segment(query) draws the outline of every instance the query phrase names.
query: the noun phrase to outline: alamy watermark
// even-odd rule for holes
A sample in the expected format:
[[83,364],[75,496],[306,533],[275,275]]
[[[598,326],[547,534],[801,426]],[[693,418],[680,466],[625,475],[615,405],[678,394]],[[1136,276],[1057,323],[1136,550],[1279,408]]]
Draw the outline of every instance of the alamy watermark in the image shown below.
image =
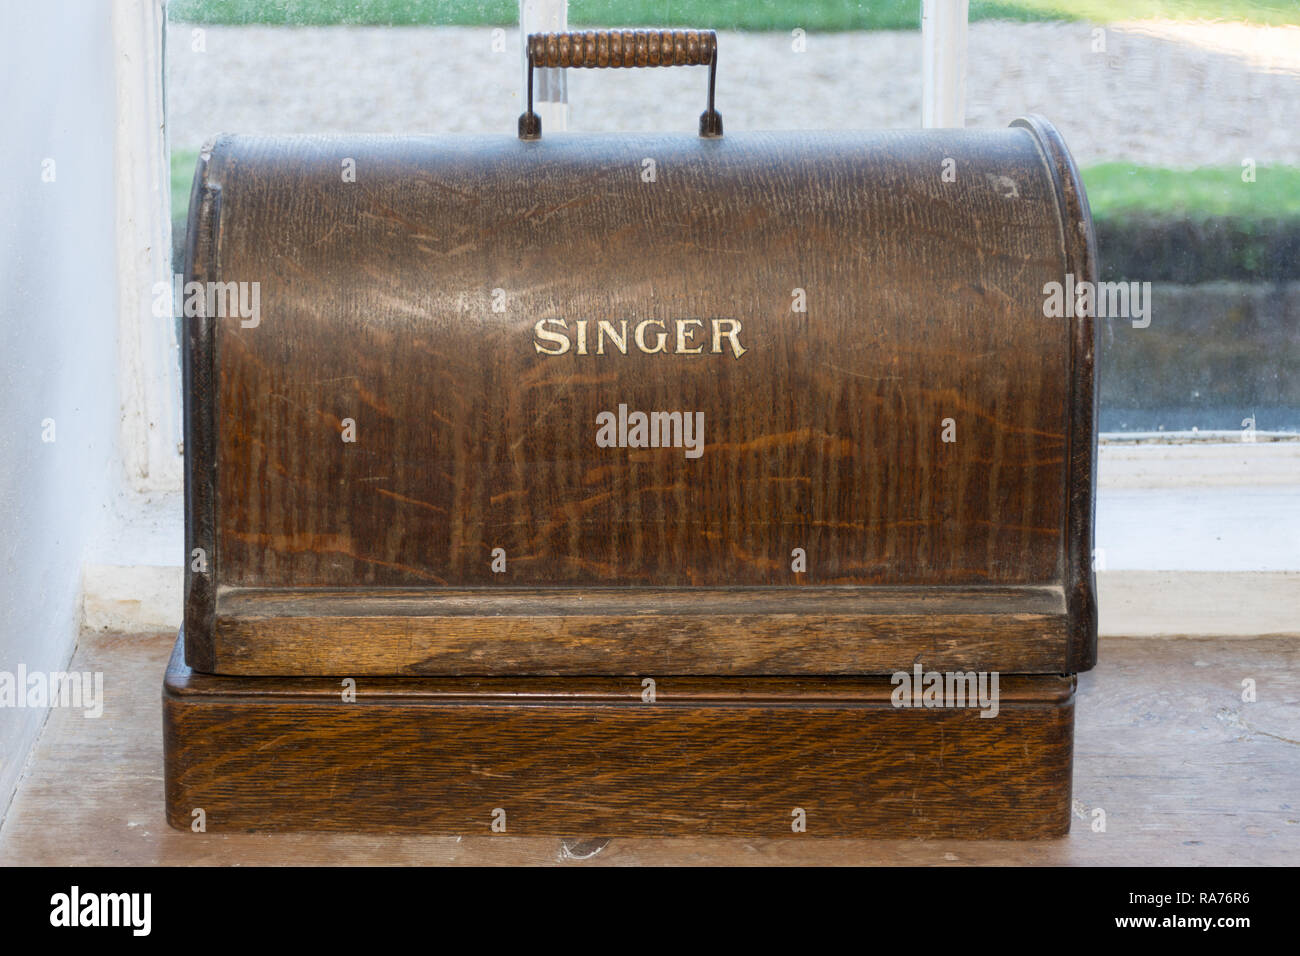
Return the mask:
[[103,714],[103,688],[104,676],[102,672],[56,672],[28,671],[24,664],[19,664],[16,672],[0,671],[0,707],[25,708],[63,707],[82,709],[84,718],[97,719]]
[[626,404],[619,404],[617,413],[610,411],[600,411],[594,420],[597,427],[595,439],[597,446],[603,448],[682,448],[687,459],[698,459],[704,452],[704,412],[675,411],[629,412]]
[[152,286],[152,314],[159,318],[201,317],[228,318],[238,317],[242,328],[256,328],[260,323],[260,282],[213,281],[205,282],[194,281],[186,282],[181,274],[175,273],[170,284],[160,281]]
[[1064,283],[1052,281],[1043,286],[1043,315],[1049,318],[1097,317],[1102,318],[1130,318],[1134,328],[1147,328],[1151,321],[1151,282],[1104,282],[1076,281],[1074,274],[1066,273]]
[[81,927],[129,927],[135,937],[151,935],[151,894],[147,892],[119,893],[84,893],[74,884],[68,893],[56,893],[51,898],[50,925],[56,927],[72,928]]
[[915,664],[912,672],[898,671],[891,676],[891,683],[895,688],[891,694],[891,702],[895,708],[979,708],[981,718],[995,718],[999,711],[999,672],[923,672],[920,664]]

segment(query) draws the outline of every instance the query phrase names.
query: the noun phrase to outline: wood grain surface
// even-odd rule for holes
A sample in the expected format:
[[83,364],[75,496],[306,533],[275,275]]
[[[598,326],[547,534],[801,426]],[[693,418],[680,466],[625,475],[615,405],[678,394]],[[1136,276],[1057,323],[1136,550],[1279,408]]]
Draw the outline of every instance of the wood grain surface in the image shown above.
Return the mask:
[[213,645],[225,673],[294,675],[679,674],[794,675],[887,673],[919,663],[926,669],[1058,673],[1068,649],[1064,598],[1060,588],[807,588],[729,589],[441,589],[437,591],[366,589],[240,589],[224,593]]
[[188,829],[200,808],[208,830],[367,830],[391,832],[490,832],[494,820],[516,834],[683,834],[800,835],[809,820],[821,835],[1023,838],[1058,836],[1069,830],[1074,681],[1070,677],[1003,677],[996,717],[983,717],[976,708],[896,708],[889,679],[688,678],[659,680],[653,702],[645,700],[641,680],[603,678],[378,678],[357,684],[355,699],[347,702],[336,680],[196,675],[185,666],[179,641],[163,689],[168,821]]
[[[225,595],[246,588],[537,588],[1061,587],[1069,638],[1052,666],[1061,672],[1088,665],[1096,626],[1090,615],[1091,483],[1092,323],[1043,317],[1043,284],[1092,269],[1089,222],[1068,157],[1041,128],[734,135],[712,141],[680,136],[497,138],[220,138],[199,167],[189,241],[191,277],[260,285],[260,322],[246,328],[238,315],[191,321],[187,362],[190,477],[187,544],[208,554],[207,570],[187,574],[188,661],[200,669],[231,673],[241,667],[216,640],[217,624],[254,634]],[[596,415],[619,409],[703,413],[703,455],[688,459],[680,448],[597,447]],[[577,321],[611,323],[665,322],[670,348],[577,355]],[[538,352],[538,321],[564,320],[573,346],[562,356]],[[678,352],[674,322],[697,319],[700,354]],[[844,641],[828,672],[862,670],[861,646]],[[739,323],[743,355],[709,332],[713,320]],[[808,646],[791,627],[776,652],[792,658]],[[583,643],[552,617],[555,650]],[[418,667],[429,649],[422,645],[393,672]],[[342,159],[356,162],[356,183],[339,176]],[[807,553],[806,571],[792,571],[793,549]],[[886,671],[913,658],[880,654]],[[943,180],[945,158],[956,160],[956,182]],[[790,612],[816,620],[817,609],[793,603]],[[355,423],[356,442],[342,442],[345,418]],[[375,667],[362,640],[353,660]],[[505,553],[505,572],[492,571],[495,548]],[[283,658],[265,663],[272,674],[294,665]],[[808,311],[790,310],[799,289]],[[949,418],[957,441],[940,440]],[[946,637],[970,633],[956,620]]]

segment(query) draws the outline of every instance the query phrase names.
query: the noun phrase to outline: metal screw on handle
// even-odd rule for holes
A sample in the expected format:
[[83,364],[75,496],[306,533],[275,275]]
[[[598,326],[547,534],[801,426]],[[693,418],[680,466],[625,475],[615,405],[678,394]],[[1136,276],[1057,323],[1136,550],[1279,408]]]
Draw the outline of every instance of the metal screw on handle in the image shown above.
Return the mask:
[[715,92],[717,57],[716,34],[712,31],[625,30],[530,34],[527,41],[528,67],[528,107],[518,120],[518,136],[524,140],[535,140],[541,137],[541,119],[533,110],[533,75],[536,68],[607,68],[688,65],[709,65],[707,108],[699,119],[699,136],[707,138],[722,137],[722,118],[715,108]]

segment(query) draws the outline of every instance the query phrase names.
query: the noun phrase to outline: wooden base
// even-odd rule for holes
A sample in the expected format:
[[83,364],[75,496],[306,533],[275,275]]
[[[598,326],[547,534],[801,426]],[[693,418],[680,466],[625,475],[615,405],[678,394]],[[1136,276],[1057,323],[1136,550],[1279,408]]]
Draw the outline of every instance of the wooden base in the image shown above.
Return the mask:
[[178,642],[167,671],[163,694],[167,814],[171,826],[191,830],[201,818],[206,830],[338,830],[528,835],[687,835],[1029,838],[1063,836],[1070,824],[1074,679],[1061,676],[1001,676],[999,714],[986,719],[973,709],[895,708],[890,678],[663,678],[648,703],[643,678],[361,678],[348,702],[343,678],[216,677],[190,671]]

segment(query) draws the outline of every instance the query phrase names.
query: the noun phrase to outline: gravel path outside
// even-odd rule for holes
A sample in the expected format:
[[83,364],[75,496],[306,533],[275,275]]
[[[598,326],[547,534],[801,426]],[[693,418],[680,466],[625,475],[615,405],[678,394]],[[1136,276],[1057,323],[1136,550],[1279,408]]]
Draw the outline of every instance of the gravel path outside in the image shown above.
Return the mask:
[[[1094,52],[1094,26],[1082,23],[974,23],[968,33],[967,125],[1000,126],[1026,112],[1041,112],[1059,126],[1079,164],[1116,160],[1179,167],[1238,164],[1247,156],[1259,163],[1300,164],[1300,28],[1151,22],[1106,27],[1104,52]],[[204,52],[194,52],[190,25],[172,24],[168,32],[167,96],[172,149],[194,149],[216,132],[275,133],[356,132],[492,132],[514,136],[522,76],[518,31],[504,30],[504,51],[493,52],[493,29],[418,27],[203,27]],[[823,128],[903,128],[920,126],[920,33],[882,31],[810,35],[805,53],[794,53],[789,35],[778,33],[721,33],[717,97],[728,130]],[[570,130],[674,129],[693,134],[706,88],[703,68],[663,70],[569,71]]]

